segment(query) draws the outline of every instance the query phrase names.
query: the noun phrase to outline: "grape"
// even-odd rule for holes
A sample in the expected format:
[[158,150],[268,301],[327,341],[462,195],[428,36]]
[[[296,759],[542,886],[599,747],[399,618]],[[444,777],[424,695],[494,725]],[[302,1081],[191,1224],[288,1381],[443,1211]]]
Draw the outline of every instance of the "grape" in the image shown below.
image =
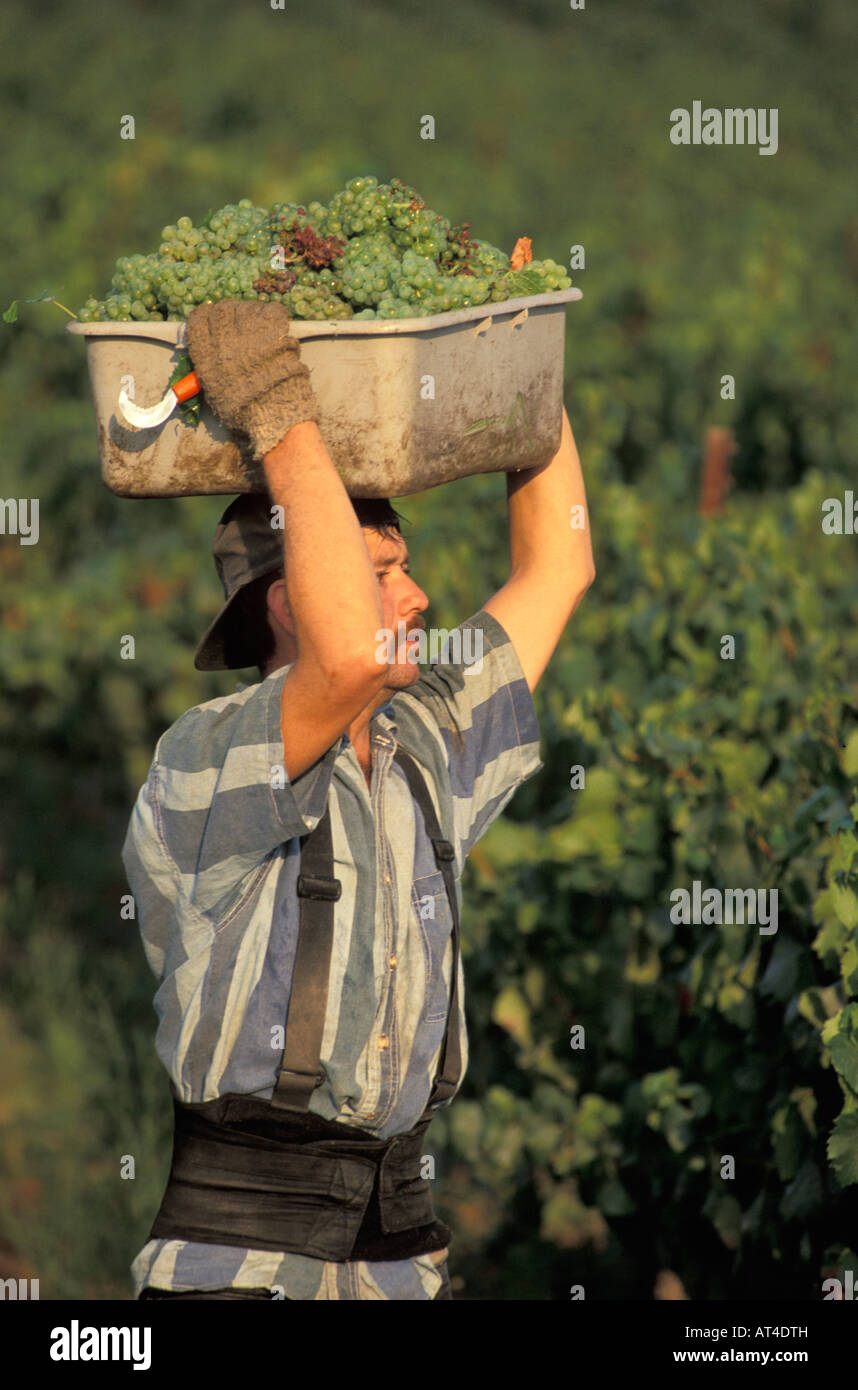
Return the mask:
[[[105,299],[88,298],[79,315],[83,322],[182,319],[201,303],[228,298],[282,303],[290,315],[310,321],[418,317],[570,287],[571,282],[564,268],[551,259],[530,262],[518,272],[510,270],[509,257],[487,241],[471,238],[468,223],[458,227],[426,206],[416,189],[395,177],[385,184],[370,174],[349,180],[326,206],[315,199],[306,205],[287,202],[263,209],[246,197],[216,210],[198,227],[187,215],[162,228],[157,252],[118,257]],[[272,262],[272,249],[283,246],[283,263]]]

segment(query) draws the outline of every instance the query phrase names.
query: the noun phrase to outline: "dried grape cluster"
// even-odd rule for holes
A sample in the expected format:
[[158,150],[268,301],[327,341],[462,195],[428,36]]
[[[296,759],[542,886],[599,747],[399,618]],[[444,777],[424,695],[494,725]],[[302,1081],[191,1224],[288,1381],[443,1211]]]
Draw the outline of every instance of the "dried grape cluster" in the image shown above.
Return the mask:
[[281,302],[293,318],[308,320],[377,319],[416,317],[567,288],[572,284],[562,267],[549,259],[512,268],[509,257],[488,242],[471,239],[469,223],[457,227],[427,207],[415,190],[395,177],[386,185],[371,176],[352,179],[328,204],[277,204],[268,211],[245,199],[213,212],[196,228],[187,216],[164,228],[158,252],[119,258],[107,298],[89,298],[78,316],[83,322],[183,319],[201,302],[231,298]]

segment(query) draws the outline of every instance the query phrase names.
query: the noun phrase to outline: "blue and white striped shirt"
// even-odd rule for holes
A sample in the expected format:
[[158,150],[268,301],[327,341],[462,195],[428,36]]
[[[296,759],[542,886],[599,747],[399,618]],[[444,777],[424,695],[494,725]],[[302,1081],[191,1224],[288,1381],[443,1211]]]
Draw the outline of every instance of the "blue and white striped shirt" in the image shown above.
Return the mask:
[[[320,1068],[326,1079],[311,1095],[311,1112],[386,1137],[411,1130],[424,1112],[438,1064],[452,979],[452,919],[441,874],[403,774],[392,760],[399,743],[416,757],[427,782],[443,833],[455,848],[456,891],[461,915],[461,875],[467,855],[519,786],[541,767],[534,703],[512,643],[497,620],[483,609],[461,626],[481,631],[482,660],[471,665],[446,660],[457,648],[451,641],[412,687],[396,692],[371,720],[372,775],[370,788],[346,734],[291,784],[283,773],[281,698],[287,666],[261,681],[191,709],[163,734],[131,818],[122,854],[147,958],[159,984],[154,1003],[159,1020],[155,1046],[181,1101],[199,1104],[232,1092],[270,1099],[280,1063],[299,925],[299,837],[310,833],[330,805],[335,873],[343,888],[334,910],[334,937]],[[429,1255],[388,1262],[329,1262],[299,1255],[164,1239],[148,1241],[131,1266],[137,1294],[146,1284],[175,1291],[224,1287],[279,1287],[287,1299],[433,1299],[443,1279]],[[468,1058],[461,959],[458,978],[463,1076]]]

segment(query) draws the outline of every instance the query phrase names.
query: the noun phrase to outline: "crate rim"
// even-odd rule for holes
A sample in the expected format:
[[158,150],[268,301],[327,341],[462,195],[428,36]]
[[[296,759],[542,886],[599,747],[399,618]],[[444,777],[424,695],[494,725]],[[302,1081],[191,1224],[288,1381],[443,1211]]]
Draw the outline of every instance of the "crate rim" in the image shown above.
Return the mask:
[[[355,320],[321,321],[289,319],[296,339],[345,336],[378,337],[431,332],[444,327],[462,325],[474,321],[519,313],[525,309],[547,308],[579,301],[584,297],[580,289],[572,287],[568,289],[469,307],[433,315],[384,320]],[[184,344],[187,319],[159,321],[145,320],[126,322],[112,321],[84,322],[77,320],[66,325],[66,333],[89,337],[136,337],[176,344]]]

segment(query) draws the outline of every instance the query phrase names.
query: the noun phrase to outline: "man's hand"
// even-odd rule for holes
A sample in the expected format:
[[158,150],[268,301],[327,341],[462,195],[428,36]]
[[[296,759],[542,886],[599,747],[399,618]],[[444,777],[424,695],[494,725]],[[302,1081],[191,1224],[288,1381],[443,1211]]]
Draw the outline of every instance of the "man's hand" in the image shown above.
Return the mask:
[[291,322],[283,304],[254,301],[225,300],[198,306],[188,317],[187,343],[191,361],[199,377],[209,405],[226,426],[249,435],[255,457],[261,460],[295,424],[310,420],[319,422],[319,410],[306,364],[301,361],[299,342],[291,333]]

